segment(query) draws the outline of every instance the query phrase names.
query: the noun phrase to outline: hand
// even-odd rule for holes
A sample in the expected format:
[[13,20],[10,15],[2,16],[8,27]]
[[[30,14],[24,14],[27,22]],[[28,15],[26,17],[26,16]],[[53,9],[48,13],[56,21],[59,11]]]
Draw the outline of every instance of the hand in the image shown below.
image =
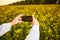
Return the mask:
[[23,17],[23,14],[19,15],[16,17],[10,22],[12,26],[18,23],[22,23],[23,22],[21,18],[22,15]]
[[32,16],[33,18],[32,25],[38,25],[39,27],[39,23],[37,19],[36,20],[33,14]]

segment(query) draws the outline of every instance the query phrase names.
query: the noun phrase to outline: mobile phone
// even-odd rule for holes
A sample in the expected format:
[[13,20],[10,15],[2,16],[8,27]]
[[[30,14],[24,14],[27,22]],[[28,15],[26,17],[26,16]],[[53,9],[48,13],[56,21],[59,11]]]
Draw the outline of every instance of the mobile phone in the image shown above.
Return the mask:
[[32,16],[22,16],[22,21],[32,22],[33,19]]

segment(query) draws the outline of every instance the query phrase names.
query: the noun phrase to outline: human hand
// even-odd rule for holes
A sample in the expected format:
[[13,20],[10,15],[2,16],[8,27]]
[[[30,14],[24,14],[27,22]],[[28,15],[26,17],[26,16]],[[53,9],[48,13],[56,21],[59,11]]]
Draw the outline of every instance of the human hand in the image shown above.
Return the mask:
[[23,21],[22,22],[21,16],[23,16],[23,14],[19,15],[13,19],[10,23],[12,26],[18,23],[22,23]]
[[32,25],[38,25],[39,27],[39,23],[37,19],[36,20],[33,14],[32,16],[33,18]]

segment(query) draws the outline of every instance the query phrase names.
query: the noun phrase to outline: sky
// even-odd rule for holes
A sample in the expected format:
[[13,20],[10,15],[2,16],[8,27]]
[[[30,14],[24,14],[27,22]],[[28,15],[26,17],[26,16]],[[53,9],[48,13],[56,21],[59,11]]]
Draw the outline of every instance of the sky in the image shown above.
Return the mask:
[[0,0],[0,6],[11,4],[15,2],[26,1],[24,0]]

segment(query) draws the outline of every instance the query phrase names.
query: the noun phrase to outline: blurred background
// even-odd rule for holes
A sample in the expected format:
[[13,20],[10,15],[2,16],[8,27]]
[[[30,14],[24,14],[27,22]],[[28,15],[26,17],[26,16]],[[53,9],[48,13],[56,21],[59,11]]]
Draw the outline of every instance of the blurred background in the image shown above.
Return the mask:
[[[29,16],[30,15],[34,15],[37,20],[39,21],[40,25],[40,40],[60,40],[60,5],[27,5],[29,6],[25,5],[14,5],[10,6],[0,6],[0,24],[6,23],[12,21],[16,16],[20,14],[24,14]],[[24,40],[29,32],[32,26],[29,22],[24,22],[26,23],[14,25],[14,27],[7,33],[1,37],[0,36],[0,40]]]
[[[39,21],[40,27],[40,40],[60,40],[60,0],[9,0],[11,1],[7,0],[0,0],[0,24],[7,23],[13,20],[16,16],[20,14],[24,14],[29,16],[30,15],[34,15],[37,20]],[[28,22],[24,22],[26,23],[20,24],[14,25],[14,26],[11,30],[1,37],[0,36],[0,40],[24,40],[28,34],[30,30],[32,27],[32,25]],[[3,5],[3,6],[2,7],[2,5]]]
[[15,5],[33,5],[44,4],[60,4],[60,0],[0,0],[0,5],[8,5],[6,4]]
[[17,2],[12,4],[19,5],[24,5],[28,4],[29,5],[33,5],[31,4],[35,5],[38,4],[36,5],[41,4],[60,4],[60,0],[24,0],[26,1]]

